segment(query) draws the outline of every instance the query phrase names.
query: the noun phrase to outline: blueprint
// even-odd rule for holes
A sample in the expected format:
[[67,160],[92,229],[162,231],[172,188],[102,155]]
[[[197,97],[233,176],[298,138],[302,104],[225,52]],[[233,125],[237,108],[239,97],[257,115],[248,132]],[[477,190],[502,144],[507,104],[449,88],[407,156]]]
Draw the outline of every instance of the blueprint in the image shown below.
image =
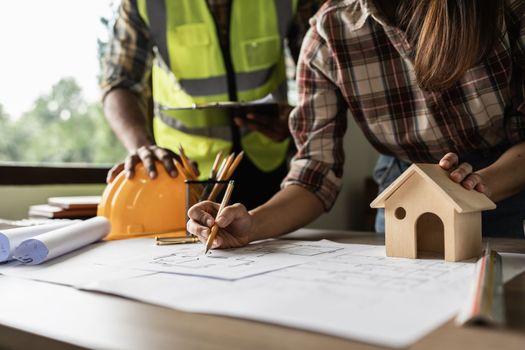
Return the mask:
[[[272,240],[255,243],[243,248],[228,250],[212,250],[212,254],[204,256],[202,244],[167,246],[155,246],[152,239],[133,239],[122,241],[100,242],[36,266],[21,266],[17,261],[0,265],[0,274],[70,285],[80,289],[104,292],[174,309],[243,318],[332,335],[390,347],[407,347],[453,317],[467,299],[475,267],[474,261],[452,263],[441,260],[424,259],[420,260],[386,257],[384,246],[344,244],[327,241]],[[525,270],[525,254],[502,254],[505,282]]]
[[285,241],[270,240],[240,248],[223,250],[219,249],[211,250],[205,255],[203,245],[199,244],[176,245],[170,246],[161,246],[155,251],[139,254],[130,259],[99,261],[100,265],[117,266],[148,271],[174,273],[234,280],[264,273],[322,258],[336,254],[344,248],[337,244],[329,242]]
[[[271,244],[251,247],[251,252],[242,249],[236,257],[265,258],[267,250],[293,253],[294,259],[302,262],[254,276],[232,280],[174,274],[158,273],[114,281],[105,281],[84,285],[83,288],[121,295],[146,302],[187,311],[217,314],[256,320],[309,330],[391,347],[406,347],[454,316],[466,298],[474,269],[474,262],[449,263],[442,260],[416,260],[385,257],[384,246],[338,244],[330,241],[306,242],[275,241]],[[222,266],[222,269],[237,269],[237,266]],[[225,256],[232,258],[229,252],[224,252]]]

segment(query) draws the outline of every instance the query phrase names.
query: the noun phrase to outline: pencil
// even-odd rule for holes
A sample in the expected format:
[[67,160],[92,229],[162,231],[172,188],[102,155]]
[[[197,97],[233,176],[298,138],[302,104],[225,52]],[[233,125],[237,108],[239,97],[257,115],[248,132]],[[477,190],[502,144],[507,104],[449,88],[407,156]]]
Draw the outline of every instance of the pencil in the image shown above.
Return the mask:
[[235,153],[231,153],[226,159],[225,164],[224,162],[224,167],[221,168],[217,175],[217,180],[222,181],[227,180],[226,176],[229,168],[234,160],[235,156]]
[[226,180],[231,178],[231,177],[238,166],[243,157],[244,153],[244,151],[241,151],[234,160],[227,172],[226,179]]
[[214,180],[217,174],[218,169],[219,165],[221,162],[223,152],[221,151],[217,153],[217,154],[212,167],[210,175],[209,180]]
[[[202,193],[202,189],[201,189],[199,184],[195,184],[195,186],[190,186],[190,203],[195,203],[200,197],[200,193]],[[176,160],[174,160],[174,163],[177,169],[182,175],[187,180],[196,180],[196,179],[192,177],[192,175],[188,173],[187,169]]]
[[189,158],[187,157],[183,148],[182,145],[179,145],[179,153],[182,163],[182,164],[189,174],[191,174],[192,178],[192,180],[194,180],[198,177],[193,167],[190,163]]
[[168,245],[181,244],[194,243],[199,242],[198,238],[193,236],[189,237],[155,237],[156,246],[157,245]]
[[[221,170],[225,163],[226,159],[222,160],[222,156],[223,152],[221,151],[217,153],[217,154],[211,170],[210,173],[209,179],[207,180],[211,181],[205,185],[203,189],[199,198],[199,202],[200,201],[207,199],[212,190],[213,184],[212,182],[215,181],[217,175],[220,170],[221,172]],[[220,163],[220,168],[219,166]]]
[[[229,201],[229,199],[233,190],[234,185],[234,181],[232,179],[228,184],[225,195],[224,196],[221,202],[219,209],[217,213],[216,218],[218,218]],[[215,222],[211,229],[210,234],[208,237],[206,244],[205,254],[209,251],[212,245],[218,231],[218,226]]]
[[174,160],[175,165],[177,169],[186,179],[191,180],[196,180],[193,177],[187,170],[183,165],[176,160]]
[[[230,154],[230,155],[227,159],[226,165],[218,177],[218,181],[224,181],[229,180],[242,159],[244,152],[240,152],[234,159],[234,153]],[[216,183],[213,188],[209,196],[207,200],[214,201],[217,196],[223,188],[223,184]]]

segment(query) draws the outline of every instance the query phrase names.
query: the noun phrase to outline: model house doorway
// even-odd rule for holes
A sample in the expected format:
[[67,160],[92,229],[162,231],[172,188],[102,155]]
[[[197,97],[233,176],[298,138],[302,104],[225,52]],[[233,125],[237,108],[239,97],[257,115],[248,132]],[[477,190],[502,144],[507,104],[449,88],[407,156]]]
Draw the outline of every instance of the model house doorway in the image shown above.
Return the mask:
[[417,258],[435,258],[444,259],[444,227],[443,222],[435,213],[426,212],[419,216],[416,222],[416,240]]

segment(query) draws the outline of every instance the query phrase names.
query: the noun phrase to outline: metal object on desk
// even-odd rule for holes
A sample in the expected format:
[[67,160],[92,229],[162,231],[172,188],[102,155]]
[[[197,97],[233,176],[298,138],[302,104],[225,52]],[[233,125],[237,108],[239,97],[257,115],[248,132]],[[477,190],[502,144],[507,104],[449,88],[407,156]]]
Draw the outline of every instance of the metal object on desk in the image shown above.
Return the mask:
[[489,244],[487,244],[484,254],[476,263],[475,272],[475,278],[468,301],[460,312],[456,318],[456,324],[461,325],[478,323],[499,326],[505,325],[505,310],[503,280],[502,267],[502,257],[495,251],[491,250]]
[[195,243],[200,242],[198,238],[194,236],[186,237],[157,237],[159,236],[155,237],[155,241],[156,245],[171,245],[182,244]]

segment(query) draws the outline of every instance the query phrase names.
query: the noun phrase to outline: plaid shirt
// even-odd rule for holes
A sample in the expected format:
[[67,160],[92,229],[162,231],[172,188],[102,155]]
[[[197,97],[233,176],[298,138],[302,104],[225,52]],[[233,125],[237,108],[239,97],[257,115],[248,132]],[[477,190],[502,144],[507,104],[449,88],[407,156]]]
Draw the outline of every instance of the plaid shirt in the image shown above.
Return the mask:
[[367,138],[378,151],[411,162],[436,162],[448,152],[456,152],[461,156],[477,150],[483,152],[504,144],[515,144],[525,139],[525,115],[523,72],[525,65],[525,4],[523,0],[505,1],[510,10],[505,17],[505,37],[497,42],[491,52],[484,61],[468,70],[462,78],[450,88],[440,92],[423,91],[417,84],[412,64],[413,49],[409,44],[403,31],[388,24],[370,0],[331,0],[326,3],[311,22],[311,26],[302,48],[298,70],[299,102],[290,119],[290,128],[298,149],[283,185],[298,184],[316,194],[327,210],[333,205],[342,184],[344,155],[343,140],[347,125],[348,111],[353,116]]
[[[104,57],[100,85],[104,97],[113,88],[125,88],[140,94],[146,99],[151,95],[149,79],[154,55],[153,50],[153,44],[149,29],[140,17],[137,7],[136,0],[122,0],[115,23],[113,27],[109,44]],[[294,18],[286,39],[291,53],[296,62],[304,36],[309,27],[308,20],[317,12],[323,0],[299,0],[297,12]],[[231,0],[206,0],[218,24],[219,40],[225,41],[228,32],[229,22],[229,9]]]

